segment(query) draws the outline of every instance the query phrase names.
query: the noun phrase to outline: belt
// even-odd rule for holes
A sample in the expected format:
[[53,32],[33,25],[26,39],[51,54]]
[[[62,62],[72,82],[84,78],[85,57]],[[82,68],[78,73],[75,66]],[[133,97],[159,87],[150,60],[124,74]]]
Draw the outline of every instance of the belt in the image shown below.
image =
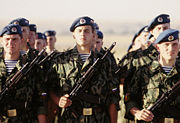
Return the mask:
[[105,110],[101,107],[97,107],[91,108],[92,107],[88,108],[83,108],[83,114],[84,116],[88,115],[92,115],[94,113],[99,113],[104,111]]

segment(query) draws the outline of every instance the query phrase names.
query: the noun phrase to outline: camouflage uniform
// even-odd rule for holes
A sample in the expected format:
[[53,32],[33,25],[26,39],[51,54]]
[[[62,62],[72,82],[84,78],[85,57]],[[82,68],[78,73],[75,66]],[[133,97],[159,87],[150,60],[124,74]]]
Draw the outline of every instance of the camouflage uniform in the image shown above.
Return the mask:
[[[179,76],[180,68],[180,62],[178,61],[169,74],[166,74],[157,60],[156,62],[156,60],[152,62],[152,64],[145,66],[138,70],[136,74],[133,76],[132,81],[129,86],[132,88],[128,88],[126,98],[126,103],[127,112],[126,112],[128,117],[130,118],[134,117],[130,114],[130,109],[134,107],[136,107],[140,109],[146,108],[147,109],[150,105],[154,104],[161,95],[171,88],[172,88],[173,85],[180,80],[180,74]],[[178,95],[175,100],[167,103],[168,104],[163,106],[165,107],[161,109],[157,115],[157,121],[159,117],[162,118],[169,117],[176,118],[180,119],[180,105],[179,107],[180,102],[180,98]],[[145,123],[145,121],[139,121],[137,122],[144,123]]]
[[[113,53],[109,53],[109,58],[112,59],[108,61],[110,61],[112,65],[112,69],[114,72],[118,69],[117,65],[116,60]],[[103,49],[102,47],[100,51],[103,55],[105,52],[105,50],[103,50],[108,48],[105,48]]]
[[[115,77],[114,79],[112,74],[111,64],[112,63],[107,60],[110,60],[108,56],[107,59],[104,63],[103,61],[102,68],[104,69],[100,69],[89,84],[90,87],[85,90],[84,91],[81,96],[86,95],[88,95],[98,97],[101,99],[101,103],[99,104],[92,103],[92,99],[90,103],[87,96],[80,99],[74,100],[72,102],[71,108],[72,107],[79,113],[80,113],[79,117],[75,118],[71,113],[72,112],[64,112],[63,117],[60,117],[60,114],[58,114],[59,119],[58,119],[60,123],[109,123],[110,121],[110,117],[108,111],[108,106],[111,104],[115,104],[118,111],[119,109],[119,99],[120,101],[118,86],[118,82]],[[80,57],[76,47],[72,49],[62,53],[57,59],[56,63],[54,66],[56,72],[57,70],[58,76],[59,81],[55,81],[56,80],[52,78],[49,80],[54,81],[54,85],[51,83],[48,87],[52,89],[55,88],[54,90],[58,96],[62,96],[65,94],[70,92],[73,86],[77,81],[87,70],[93,63],[95,59],[100,55],[102,54],[92,52],[88,59],[87,59],[85,63],[84,64],[80,58]],[[83,115],[82,110],[83,112],[83,108],[92,108],[92,115],[87,116]],[[56,77],[57,76],[53,75],[52,76]],[[77,97],[80,98],[80,96]],[[56,87],[58,86],[59,88]]]
[[[37,66],[36,69],[34,69],[18,83],[17,83],[16,87],[8,91],[9,92],[7,96],[0,102],[1,103],[0,112],[1,116],[6,120],[0,122],[5,123],[36,123],[38,122],[37,115],[40,114],[46,114],[46,110],[45,105],[46,103],[45,96],[41,96],[45,91],[43,87],[42,79],[41,75],[41,71],[39,70]],[[9,76],[7,73],[6,68],[3,57],[3,48],[0,48],[0,90],[2,90],[5,84],[5,81],[12,77],[17,71],[17,70],[21,69],[24,64],[28,61],[30,61],[31,60],[27,57],[29,54],[20,55],[20,57],[15,67]],[[39,76],[37,78],[37,72]]]
[[128,69],[127,69],[125,78],[124,83],[124,94],[126,94],[126,91],[131,81],[132,77],[137,70],[141,68],[141,67],[152,63],[153,60],[157,60],[159,54],[155,47],[153,45],[149,45],[151,46],[147,49],[143,50],[138,49],[140,50],[134,51],[137,53],[134,53],[134,54],[130,60],[128,65]]
[[[149,49],[141,50],[143,49],[139,49],[135,51],[130,52],[126,55],[122,59],[119,63],[118,66],[120,69],[121,70],[117,74],[123,84],[123,93],[122,98],[124,98],[124,101],[121,105],[123,111],[123,108],[125,111],[125,107],[123,103],[127,103],[126,102],[127,88],[131,88],[131,86],[129,86],[132,78],[135,72],[143,66],[150,64],[153,60],[157,59],[159,54],[156,49],[153,45],[151,45],[147,48]],[[125,118],[127,118],[130,120],[134,120],[133,118],[129,118],[125,115]],[[125,121],[128,122],[133,122],[131,121]]]

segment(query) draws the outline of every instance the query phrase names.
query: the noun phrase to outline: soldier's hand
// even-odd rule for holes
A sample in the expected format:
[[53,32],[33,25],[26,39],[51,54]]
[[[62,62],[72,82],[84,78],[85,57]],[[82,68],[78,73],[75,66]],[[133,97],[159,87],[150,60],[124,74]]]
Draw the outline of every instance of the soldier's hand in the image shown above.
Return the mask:
[[148,122],[153,120],[154,116],[152,112],[146,109],[141,110],[137,111],[134,115],[138,120],[143,120]]
[[68,100],[69,95],[67,94],[63,95],[65,96],[60,97],[59,103],[59,107],[64,108],[65,108],[71,105],[72,103],[72,102],[69,98]]

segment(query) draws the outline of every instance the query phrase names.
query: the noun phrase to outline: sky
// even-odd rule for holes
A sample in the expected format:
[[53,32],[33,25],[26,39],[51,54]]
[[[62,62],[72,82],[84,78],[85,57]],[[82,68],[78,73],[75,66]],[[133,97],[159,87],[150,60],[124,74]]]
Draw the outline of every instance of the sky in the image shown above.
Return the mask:
[[20,17],[24,17],[30,20],[30,22],[40,24],[44,22],[55,23],[64,23],[64,25],[68,26],[77,18],[81,16],[85,16],[86,15],[92,17],[95,21],[100,23],[111,22],[123,22],[146,21],[150,21],[156,16],[160,14],[165,13],[169,14],[171,18],[174,22],[179,22],[180,18],[180,0],[0,0],[1,5],[0,9],[1,11],[0,20],[0,24],[13,19]]
[[1,13],[0,18],[7,18],[7,19],[11,18],[15,18],[19,16],[38,19],[38,18],[49,19],[51,18],[56,19],[72,19],[76,18],[80,16],[87,15],[95,18],[102,19],[110,19],[108,20],[115,19],[121,20],[132,19],[142,19],[151,18],[161,13],[167,13],[176,18],[180,19],[180,0],[126,0],[0,0],[1,4]]

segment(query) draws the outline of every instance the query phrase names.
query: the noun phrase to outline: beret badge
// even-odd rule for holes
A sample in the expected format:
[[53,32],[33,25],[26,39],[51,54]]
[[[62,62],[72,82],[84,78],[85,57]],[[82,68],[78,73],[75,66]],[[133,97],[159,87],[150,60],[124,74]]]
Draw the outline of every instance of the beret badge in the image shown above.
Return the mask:
[[148,27],[145,27],[144,31],[147,32],[148,32]]
[[13,32],[17,32],[17,30],[14,26],[11,30]]
[[163,22],[163,18],[161,17],[159,17],[158,20],[158,22]]
[[80,24],[85,24],[86,22],[86,20],[84,19],[80,19]]
[[16,21],[12,24],[16,24],[19,25],[19,23],[20,22]]
[[28,24],[30,22],[27,20],[25,20],[25,23]]
[[89,22],[94,23],[94,21],[92,20]]
[[46,32],[45,35],[48,36],[48,32]]
[[168,37],[169,42],[170,41],[174,40],[174,35],[173,37],[172,35]]

